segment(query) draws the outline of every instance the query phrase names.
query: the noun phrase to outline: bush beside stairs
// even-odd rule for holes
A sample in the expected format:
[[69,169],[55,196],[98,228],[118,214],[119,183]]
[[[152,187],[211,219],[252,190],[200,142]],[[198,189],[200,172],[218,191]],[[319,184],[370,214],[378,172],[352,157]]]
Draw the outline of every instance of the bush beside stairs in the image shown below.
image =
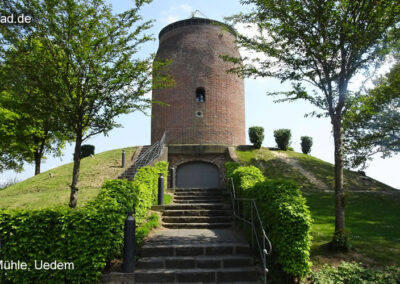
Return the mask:
[[[146,242],[140,250],[140,257],[136,264],[136,268],[134,274],[109,274],[103,283],[233,283],[257,283],[257,272],[252,251],[247,241],[237,232],[232,227],[232,215],[231,206],[224,203],[221,189],[175,189],[173,204],[165,206],[162,216],[162,228],[158,229]],[[111,276],[115,276],[112,281]]]

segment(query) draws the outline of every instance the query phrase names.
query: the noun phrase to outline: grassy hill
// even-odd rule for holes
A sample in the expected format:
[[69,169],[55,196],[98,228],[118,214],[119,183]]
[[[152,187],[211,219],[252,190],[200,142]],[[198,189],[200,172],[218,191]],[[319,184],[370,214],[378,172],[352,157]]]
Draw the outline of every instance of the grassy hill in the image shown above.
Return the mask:
[[[334,220],[333,165],[311,156],[289,151],[281,151],[264,148],[257,150],[251,147],[241,147],[236,152],[242,164],[257,166],[262,170],[266,177],[276,179],[292,179],[300,185],[309,206],[314,222],[311,233],[313,237],[312,258],[315,268],[327,262],[335,264],[343,260],[351,261],[353,260],[374,265],[400,264],[400,191],[373,179],[363,176],[356,172],[345,170],[344,174],[347,205],[346,212],[346,225],[349,231],[349,236],[354,247],[350,254],[332,254],[324,250],[321,245],[330,241],[334,230]],[[56,168],[11,186],[0,191],[0,208],[26,208],[37,209],[58,206],[68,206],[72,168],[72,163]],[[82,160],[80,176],[78,206],[81,206],[96,196],[104,180],[116,178],[124,169],[120,169],[121,155],[122,148],[97,154],[92,158],[88,157]],[[127,160],[134,154],[136,148],[126,148]],[[48,176],[50,171],[54,177]]]
[[[70,191],[69,187],[72,177],[72,170],[73,164],[70,163],[65,165],[55,168],[23,181],[8,187],[0,191],[0,208],[21,208],[38,209],[59,206],[68,206]],[[117,149],[96,154],[92,157],[83,158],[81,162],[79,184],[78,207],[83,205],[96,196],[104,180],[116,178],[124,169],[121,168],[121,153],[122,149]],[[125,148],[127,160],[126,166],[129,166],[129,162],[136,149],[132,147],[130,148]],[[49,176],[51,171],[52,177]]]
[[311,156],[289,151],[281,151],[264,148],[257,150],[251,147],[241,147],[236,152],[242,164],[255,166],[261,169],[266,177],[274,179],[292,179],[302,187],[303,194],[307,200],[314,221],[311,231],[313,239],[311,255],[315,268],[325,263],[338,264],[341,260],[358,261],[372,265],[400,265],[400,191],[373,179],[352,171],[344,170],[346,198],[346,225],[353,248],[349,254],[333,254],[325,250],[322,245],[330,241],[334,231],[334,165]]

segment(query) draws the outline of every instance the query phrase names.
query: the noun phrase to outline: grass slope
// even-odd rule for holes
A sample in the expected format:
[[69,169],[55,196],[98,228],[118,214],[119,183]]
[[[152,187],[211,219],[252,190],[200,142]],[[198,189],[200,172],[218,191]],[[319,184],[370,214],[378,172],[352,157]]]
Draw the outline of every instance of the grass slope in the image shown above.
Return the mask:
[[[400,265],[400,192],[391,187],[372,179],[366,179],[356,172],[345,170],[346,210],[346,224],[353,249],[349,254],[333,254],[320,246],[327,243],[332,239],[334,228],[334,204],[333,181],[334,169],[333,165],[311,156],[289,151],[272,151],[266,148],[256,150],[251,147],[243,147],[236,151],[242,164],[256,166],[261,169],[266,177],[274,179],[292,179],[301,186],[314,220],[311,232],[313,239],[311,255],[314,266],[318,267],[324,263],[339,264],[340,260],[353,261],[359,261],[373,265]],[[301,167],[305,172],[311,173],[313,177],[326,186],[323,191],[316,184],[297,168],[292,166],[293,160],[296,165]],[[292,161],[288,164],[288,159]]]
[[[320,191],[321,189],[312,182],[303,174],[280,157],[284,156],[295,161],[299,165],[306,171],[310,172],[317,180],[325,184],[328,190],[334,190],[334,166],[329,163],[311,156],[291,151],[270,150],[267,148],[262,148],[258,150],[251,147],[242,147],[236,152],[241,162],[247,165],[254,165],[260,168],[263,172],[265,176],[274,179],[284,178],[294,180],[306,190]],[[358,173],[344,169],[344,186],[346,191],[394,191],[397,190],[385,184],[370,178],[367,179]]]
[[[0,191],[0,208],[14,208],[37,209],[59,206],[68,206],[70,191],[69,187],[72,177],[72,170],[73,164],[70,163],[65,165],[55,168],[13,185],[5,189]],[[94,198],[98,193],[104,180],[116,178],[124,169],[120,168],[121,160],[121,153],[122,149],[117,149],[97,154],[92,157],[82,159],[81,164],[79,181],[78,185],[79,189],[78,202],[78,207],[83,205],[88,201]],[[127,160],[127,167],[131,158],[137,148],[132,147],[130,148],[125,148]],[[48,174],[51,172],[53,177]]]

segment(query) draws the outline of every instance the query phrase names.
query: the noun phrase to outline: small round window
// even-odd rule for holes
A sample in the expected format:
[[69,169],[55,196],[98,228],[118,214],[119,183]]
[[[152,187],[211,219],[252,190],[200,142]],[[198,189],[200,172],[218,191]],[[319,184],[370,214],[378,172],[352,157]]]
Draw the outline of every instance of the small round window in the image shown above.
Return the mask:
[[203,112],[199,111],[197,111],[196,114],[197,117],[203,117]]
[[196,89],[196,101],[199,102],[205,102],[205,89],[202,87],[200,87]]

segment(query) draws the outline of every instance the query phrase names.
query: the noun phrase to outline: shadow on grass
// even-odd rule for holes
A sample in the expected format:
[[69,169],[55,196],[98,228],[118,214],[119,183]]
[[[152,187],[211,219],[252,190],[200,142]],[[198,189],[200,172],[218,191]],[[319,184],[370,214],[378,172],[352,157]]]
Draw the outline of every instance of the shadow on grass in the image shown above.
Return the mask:
[[[346,228],[348,229],[350,241],[353,247],[353,253],[359,253],[365,258],[369,258],[377,264],[400,264],[400,200],[392,198],[388,195],[376,193],[375,194],[361,193],[347,193],[346,216]],[[327,256],[332,253],[320,245],[330,241],[333,235],[334,227],[334,193],[309,193],[305,195],[314,221],[312,229],[313,245],[312,256]]]

